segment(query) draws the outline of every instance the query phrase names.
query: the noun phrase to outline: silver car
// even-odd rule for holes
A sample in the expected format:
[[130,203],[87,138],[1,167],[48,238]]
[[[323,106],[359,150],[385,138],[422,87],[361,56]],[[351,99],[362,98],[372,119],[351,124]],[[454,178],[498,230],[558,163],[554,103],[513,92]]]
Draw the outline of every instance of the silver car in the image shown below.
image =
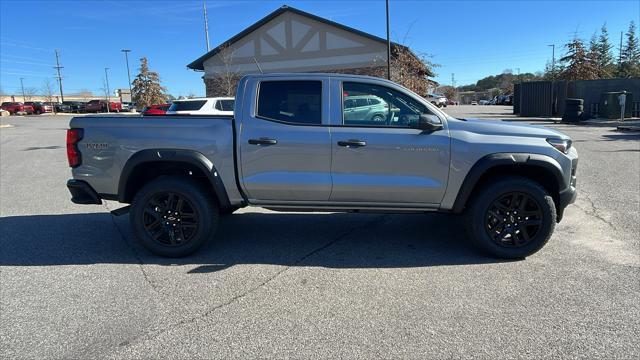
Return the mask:
[[370,120],[374,122],[385,123],[389,113],[389,106],[382,98],[371,95],[357,95],[355,96],[348,96],[344,97],[344,118],[345,122],[361,120]]

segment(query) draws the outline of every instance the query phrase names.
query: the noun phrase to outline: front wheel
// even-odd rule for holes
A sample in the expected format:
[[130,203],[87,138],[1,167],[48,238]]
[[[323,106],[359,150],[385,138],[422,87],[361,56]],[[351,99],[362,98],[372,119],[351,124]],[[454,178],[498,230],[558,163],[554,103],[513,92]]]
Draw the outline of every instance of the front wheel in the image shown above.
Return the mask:
[[211,238],[217,228],[219,216],[219,208],[201,185],[187,178],[181,177],[164,177],[153,181],[144,186],[135,196],[130,213],[130,221],[133,232],[136,237],[143,246],[156,255],[167,257],[182,257],[191,254],[197,250]]
[[524,258],[540,250],[548,241],[554,231],[556,220],[556,209],[553,199],[543,187],[530,179],[515,176],[506,178],[494,182],[482,188],[472,201],[467,210],[467,219],[466,223],[468,235],[474,245],[485,253],[501,258],[515,259]]

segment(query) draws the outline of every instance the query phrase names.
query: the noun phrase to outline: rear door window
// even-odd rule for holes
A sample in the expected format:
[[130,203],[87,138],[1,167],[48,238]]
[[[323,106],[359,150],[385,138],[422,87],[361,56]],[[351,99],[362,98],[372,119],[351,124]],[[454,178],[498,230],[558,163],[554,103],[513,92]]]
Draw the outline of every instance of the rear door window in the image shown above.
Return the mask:
[[215,105],[215,109],[222,111],[233,111],[234,109],[234,100],[218,100]]
[[169,111],[196,111],[201,109],[204,104],[205,106],[206,100],[195,100],[193,101],[177,101],[175,102],[169,107]]
[[322,81],[262,81],[259,87],[257,117],[269,120],[278,121],[296,124],[315,125],[321,125],[322,87]]

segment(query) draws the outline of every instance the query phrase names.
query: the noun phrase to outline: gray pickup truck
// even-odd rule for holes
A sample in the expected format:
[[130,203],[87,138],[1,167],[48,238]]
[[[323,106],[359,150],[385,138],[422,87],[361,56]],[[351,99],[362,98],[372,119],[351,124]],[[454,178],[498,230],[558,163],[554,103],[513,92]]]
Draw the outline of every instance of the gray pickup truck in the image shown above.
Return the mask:
[[67,184],[75,204],[99,204],[105,199],[130,204],[129,214],[132,231],[144,247],[161,256],[176,257],[191,254],[214,236],[220,217],[248,205],[284,211],[381,212],[443,212],[464,215],[470,241],[485,253],[502,258],[523,258],[538,251],[549,239],[566,206],[575,200],[577,153],[569,137],[559,132],[539,126],[452,118],[418,95],[395,83],[378,78],[335,74],[265,74],[246,76],[239,82],[233,116],[169,116],[153,117],[89,116],[72,118],[67,135],[67,154],[73,177]]

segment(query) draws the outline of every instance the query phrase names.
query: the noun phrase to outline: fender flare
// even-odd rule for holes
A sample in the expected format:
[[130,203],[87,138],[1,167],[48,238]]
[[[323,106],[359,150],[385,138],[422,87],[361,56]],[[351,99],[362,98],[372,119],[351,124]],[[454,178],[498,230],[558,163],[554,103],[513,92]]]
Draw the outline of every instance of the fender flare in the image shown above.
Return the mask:
[[[455,213],[461,213],[470,197],[473,190],[482,176],[491,169],[500,166],[520,166],[524,165],[529,166],[539,167],[549,171],[553,174],[558,185],[559,191],[563,191],[566,187],[562,170],[559,164],[550,156],[540,154],[524,153],[493,153],[485,156],[477,161],[468,172],[455,200],[452,210]],[[552,194],[552,196],[558,196],[558,194]]]
[[231,207],[230,202],[225,188],[223,182],[219,173],[211,161],[201,153],[193,150],[175,149],[147,149],[136,152],[127,161],[121,172],[118,187],[118,202],[126,202],[126,199],[130,197],[126,192],[126,188],[130,177],[134,170],[140,165],[155,162],[165,162],[186,163],[197,167],[205,174],[211,185],[215,195],[219,203],[222,208]]

